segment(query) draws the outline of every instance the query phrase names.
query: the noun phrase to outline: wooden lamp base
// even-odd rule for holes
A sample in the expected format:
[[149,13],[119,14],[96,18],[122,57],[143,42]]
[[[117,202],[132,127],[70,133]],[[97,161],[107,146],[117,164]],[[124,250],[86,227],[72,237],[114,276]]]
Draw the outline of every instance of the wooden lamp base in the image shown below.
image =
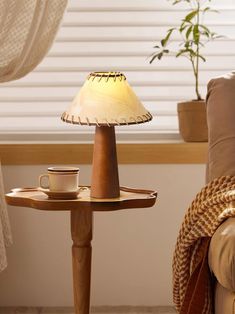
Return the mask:
[[118,170],[117,160],[116,147],[115,131],[114,126],[96,126],[95,138],[93,156],[92,176],[91,185],[91,197],[98,198],[116,198],[120,196],[120,192]]

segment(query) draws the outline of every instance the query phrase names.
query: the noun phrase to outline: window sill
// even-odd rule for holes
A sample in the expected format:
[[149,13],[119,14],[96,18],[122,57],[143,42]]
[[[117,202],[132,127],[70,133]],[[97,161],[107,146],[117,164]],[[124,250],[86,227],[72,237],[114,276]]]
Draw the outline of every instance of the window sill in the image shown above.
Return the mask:
[[[10,143],[5,145],[5,143],[0,145],[0,153],[1,163],[4,165],[25,165],[48,164],[91,164],[92,160],[93,144],[85,144],[75,143],[71,144],[59,143],[54,144],[46,143],[47,144],[41,143],[33,144],[29,143],[15,144]],[[206,163],[207,153],[207,143],[188,143],[177,141],[173,142],[143,143],[121,143],[117,145],[118,160],[119,164],[202,164]]]

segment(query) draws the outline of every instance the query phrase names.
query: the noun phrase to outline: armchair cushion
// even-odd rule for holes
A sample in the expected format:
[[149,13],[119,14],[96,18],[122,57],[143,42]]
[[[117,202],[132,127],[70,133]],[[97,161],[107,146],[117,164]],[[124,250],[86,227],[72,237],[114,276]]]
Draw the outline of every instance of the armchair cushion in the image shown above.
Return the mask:
[[214,300],[215,298],[215,309],[214,314],[235,314],[235,293],[228,290],[222,286],[217,282],[216,284],[215,291],[215,295]]
[[207,104],[207,115],[209,147],[208,158],[208,176],[207,180],[210,181],[217,177],[228,175],[235,175],[235,98],[235,72],[213,79],[208,83]]
[[214,274],[219,283],[225,288],[231,291],[235,291],[235,217],[233,217],[228,219],[218,227],[218,228],[211,239],[208,255],[208,262],[211,270]]

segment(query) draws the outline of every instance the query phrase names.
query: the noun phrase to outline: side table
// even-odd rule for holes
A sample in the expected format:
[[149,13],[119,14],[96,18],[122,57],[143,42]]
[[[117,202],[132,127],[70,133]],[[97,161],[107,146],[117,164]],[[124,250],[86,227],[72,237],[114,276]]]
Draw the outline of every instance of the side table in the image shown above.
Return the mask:
[[6,200],[9,205],[34,208],[40,210],[63,211],[70,211],[71,215],[71,234],[73,242],[72,249],[73,281],[75,313],[78,314],[89,314],[90,304],[90,292],[91,270],[91,247],[92,233],[93,211],[112,211],[131,208],[142,208],[151,207],[155,204],[157,196],[157,191],[141,190],[122,187],[120,189],[120,197],[109,199],[98,199],[90,197],[90,187],[85,187],[85,189],[81,189],[77,199],[67,199],[65,200],[51,199],[45,194],[37,188],[19,188],[13,189],[10,193],[6,194]]

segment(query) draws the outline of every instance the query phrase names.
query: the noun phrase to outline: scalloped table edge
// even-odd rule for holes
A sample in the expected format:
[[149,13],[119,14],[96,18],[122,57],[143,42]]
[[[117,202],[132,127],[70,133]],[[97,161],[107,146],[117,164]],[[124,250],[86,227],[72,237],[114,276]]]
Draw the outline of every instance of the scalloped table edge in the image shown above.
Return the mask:
[[14,188],[11,192],[6,194],[6,200],[9,205],[27,207],[29,207],[41,210],[65,211],[78,210],[82,208],[85,209],[85,208],[89,209],[93,211],[109,211],[125,209],[132,208],[142,208],[151,207],[155,204],[157,196],[157,192],[152,190],[138,189],[131,188],[125,187],[120,187],[120,197],[112,199],[98,199],[90,197],[90,186],[82,186],[88,188],[83,190],[78,194],[78,199],[52,199],[50,198],[36,187],[34,188]]

